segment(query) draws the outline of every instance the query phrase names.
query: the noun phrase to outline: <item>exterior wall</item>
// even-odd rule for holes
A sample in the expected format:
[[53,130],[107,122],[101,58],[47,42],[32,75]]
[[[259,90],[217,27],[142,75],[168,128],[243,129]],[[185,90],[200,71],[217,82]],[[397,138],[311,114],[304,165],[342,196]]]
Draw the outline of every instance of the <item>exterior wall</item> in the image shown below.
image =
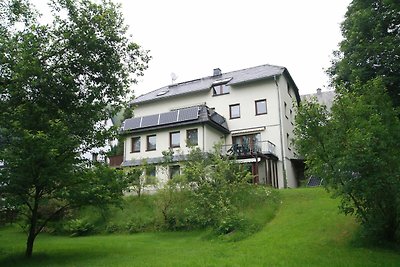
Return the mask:
[[296,152],[292,143],[294,137],[293,133],[294,127],[294,123],[296,108],[297,103],[294,90],[293,89],[293,85],[288,82],[282,75],[277,81],[277,85],[279,89],[279,93],[281,108],[281,119],[282,125],[281,129],[282,157],[283,170],[282,171],[285,177],[286,187],[297,187],[297,180],[292,162],[291,163],[290,159],[298,158]]
[[[139,160],[150,158],[158,158],[163,156],[162,152],[170,149],[170,133],[180,131],[180,147],[172,149],[176,155],[189,153],[189,148],[186,141],[186,130],[193,129],[198,129],[198,147],[204,151],[211,151],[213,148],[213,144],[219,142],[223,136],[220,132],[208,125],[198,124],[196,125],[190,125],[183,127],[179,127],[164,129],[156,131],[142,133],[138,135],[130,135],[126,136],[124,144],[124,161]],[[146,151],[147,136],[156,134],[156,150],[150,151]],[[140,137],[141,143],[140,152],[131,152],[132,142],[132,137]]]
[[[208,125],[198,127],[198,141],[200,149],[204,151],[211,151],[215,142],[221,142],[228,145],[232,143],[232,135],[239,135],[239,131],[249,131],[253,128],[257,128],[256,132],[261,133],[261,141],[271,141],[275,146],[275,154],[278,158],[277,170],[279,187],[296,187],[297,185],[294,169],[290,160],[296,157],[294,149],[290,143],[293,134],[295,111],[293,105],[296,101],[296,95],[293,89],[294,85],[289,85],[284,75],[276,77],[230,86],[230,93],[214,96],[212,89],[192,94],[178,96],[162,99],[155,102],[140,103],[135,109],[135,115],[138,117],[165,112],[175,109],[202,104],[212,108],[226,119],[231,134],[224,135]],[[125,141],[125,160],[155,157],[162,157],[161,152],[169,148],[169,132],[177,130],[175,129],[157,131],[157,150],[145,152],[146,140],[146,134],[141,134],[141,153],[130,153],[130,135]],[[266,99],[267,105],[267,114],[256,115],[255,101]],[[233,104],[240,104],[240,118],[231,119],[229,106]],[[181,128],[181,145],[180,152],[187,153],[185,146],[186,130],[192,127]],[[265,181],[265,162],[259,162],[259,179]]]

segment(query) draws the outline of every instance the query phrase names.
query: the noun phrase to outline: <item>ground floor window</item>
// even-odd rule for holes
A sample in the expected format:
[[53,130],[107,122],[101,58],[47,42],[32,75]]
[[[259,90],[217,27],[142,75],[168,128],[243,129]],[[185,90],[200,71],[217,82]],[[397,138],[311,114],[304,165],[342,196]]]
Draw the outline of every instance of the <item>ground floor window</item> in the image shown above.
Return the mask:
[[156,175],[156,166],[154,165],[150,165],[146,166],[146,175],[148,176],[155,177]]
[[178,165],[173,165],[169,167],[169,178],[172,179],[177,176],[180,175],[180,166]]

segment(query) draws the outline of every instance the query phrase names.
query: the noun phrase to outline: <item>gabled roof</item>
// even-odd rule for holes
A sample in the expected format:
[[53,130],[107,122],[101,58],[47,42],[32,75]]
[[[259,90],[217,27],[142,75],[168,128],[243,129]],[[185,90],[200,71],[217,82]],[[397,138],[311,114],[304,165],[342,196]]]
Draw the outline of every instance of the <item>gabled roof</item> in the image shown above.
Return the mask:
[[202,123],[207,123],[223,133],[228,133],[230,132],[225,118],[213,110],[204,105],[199,105],[195,106],[173,110],[169,112],[161,113],[140,117],[131,118],[124,121],[121,129],[123,134],[132,133],[136,134],[139,133],[185,125],[190,125]]
[[258,80],[266,79],[281,75],[285,75],[288,80],[292,83],[295,89],[297,100],[300,101],[297,87],[286,68],[285,67],[270,65],[263,65],[249,68],[207,77],[170,85],[158,89],[138,97],[133,100],[130,104],[139,104],[147,102],[155,101],[166,98],[188,94],[192,94],[207,91],[212,87],[212,85],[221,81],[227,81],[226,84],[231,85],[241,84]]
[[304,101],[310,101],[315,98],[318,102],[320,104],[324,105],[330,110],[334,101],[336,94],[336,92],[332,90],[330,91],[321,91],[321,89],[317,89],[317,93],[302,95],[301,98]]

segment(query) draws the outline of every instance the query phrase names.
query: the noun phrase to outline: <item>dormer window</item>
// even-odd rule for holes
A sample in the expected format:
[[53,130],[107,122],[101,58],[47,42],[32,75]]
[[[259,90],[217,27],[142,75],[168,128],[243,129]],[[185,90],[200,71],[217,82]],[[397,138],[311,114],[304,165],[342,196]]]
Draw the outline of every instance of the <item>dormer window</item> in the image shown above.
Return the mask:
[[227,85],[230,80],[232,80],[232,78],[224,78],[226,79],[222,79],[214,81],[212,85],[213,93],[214,96],[218,95],[229,94],[230,92],[230,86]]
[[170,91],[168,90],[163,90],[159,92],[158,91],[157,96],[161,96],[164,95]]

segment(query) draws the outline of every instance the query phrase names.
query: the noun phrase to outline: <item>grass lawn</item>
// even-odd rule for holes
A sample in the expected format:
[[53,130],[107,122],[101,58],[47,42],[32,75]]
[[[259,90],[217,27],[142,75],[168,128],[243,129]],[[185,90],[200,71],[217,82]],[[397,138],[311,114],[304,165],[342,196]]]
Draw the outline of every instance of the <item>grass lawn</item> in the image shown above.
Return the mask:
[[338,214],[337,201],[332,199],[321,189],[291,189],[281,191],[282,203],[281,207],[275,218],[259,232],[244,240],[236,242],[228,242],[217,239],[209,239],[206,233],[200,231],[183,232],[144,233],[128,235],[108,235],[73,238],[44,235],[39,236],[35,245],[33,259],[25,260],[22,256],[24,249],[25,235],[19,233],[17,228],[1,228],[0,233],[0,266],[400,266],[400,252],[389,250],[353,246],[351,240],[356,227],[352,218]]

